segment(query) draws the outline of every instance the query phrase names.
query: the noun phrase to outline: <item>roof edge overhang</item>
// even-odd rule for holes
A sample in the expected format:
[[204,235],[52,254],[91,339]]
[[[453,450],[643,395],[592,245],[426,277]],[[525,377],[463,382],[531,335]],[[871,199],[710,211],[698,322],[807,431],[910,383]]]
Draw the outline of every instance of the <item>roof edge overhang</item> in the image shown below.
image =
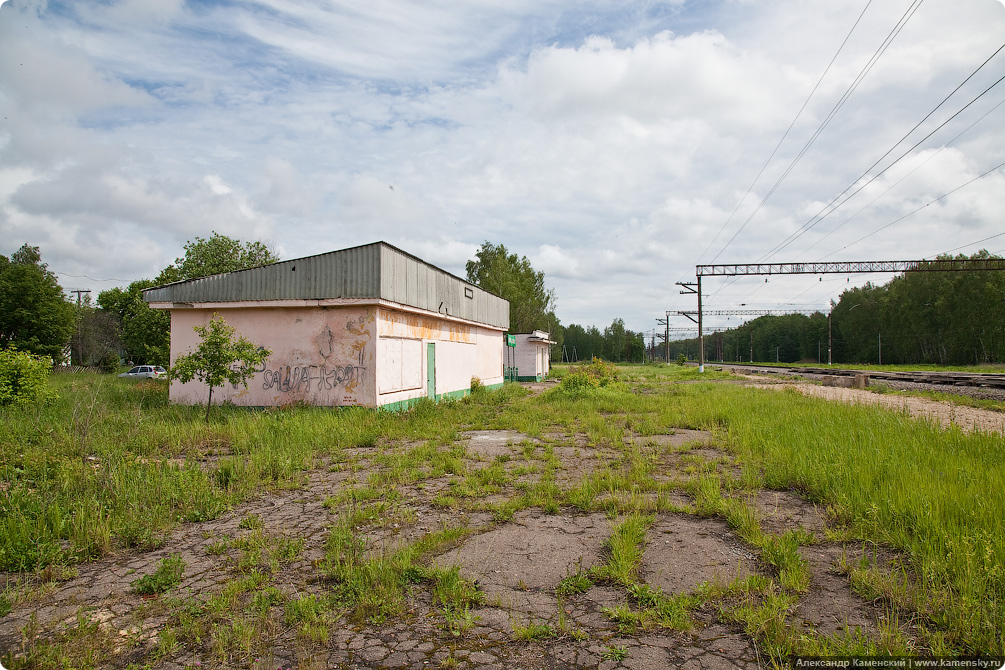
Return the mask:
[[383,299],[361,298],[335,298],[331,299],[298,299],[254,301],[208,302],[151,302],[147,305],[153,309],[168,310],[172,311],[254,309],[277,308],[345,307],[362,306],[376,306],[426,317],[431,317],[466,325],[479,327],[504,333],[507,328],[487,323],[465,319],[447,314],[434,312]]
[[301,261],[368,247],[386,247],[415,261],[447,275],[497,298],[503,299],[501,296],[426,261],[385,241],[378,241],[360,245],[353,247],[300,257],[292,259],[280,260],[270,264],[226,272],[193,279],[183,280],[146,288],[141,290],[142,293],[193,282],[211,277],[217,277],[230,274],[244,273],[275,265],[294,264]]

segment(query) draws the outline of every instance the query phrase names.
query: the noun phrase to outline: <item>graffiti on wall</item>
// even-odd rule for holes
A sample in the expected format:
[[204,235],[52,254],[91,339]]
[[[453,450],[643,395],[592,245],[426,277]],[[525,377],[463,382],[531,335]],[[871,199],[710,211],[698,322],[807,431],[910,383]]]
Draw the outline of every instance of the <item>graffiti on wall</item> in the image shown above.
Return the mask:
[[275,369],[267,368],[263,370],[264,380],[262,388],[266,390],[275,389],[281,392],[300,392],[309,393],[313,390],[322,391],[331,390],[343,385],[349,391],[362,376],[366,369],[362,366],[349,364],[330,368],[326,365],[280,366]]
[[[325,364],[263,366],[262,373],[264,379],[262,385],[263,390],[274,389],[284,393],[306,393],[328,391],[342,387],[348,393],[354,392],[357,384],[362,380],[366,369],[364,365],[366,357],[366,339],[360,339],[351,345],[351,351],[356,359],[355,363],[342,364],[338,363],[333,364],[329,359],[335,352],[336,335],[326,324],[314,339],[319,355],[325,360]],[[358,320],[354,319],[347,322],[345,326],[346,331],[355,335],[369,337],[369,331],[365,329],[367,317],[362,315]]]
[[315,339],[315,341],[318,346],[318,353],[326,360],[330,357],[334,349],[334,335],[328,325],[326,325]]

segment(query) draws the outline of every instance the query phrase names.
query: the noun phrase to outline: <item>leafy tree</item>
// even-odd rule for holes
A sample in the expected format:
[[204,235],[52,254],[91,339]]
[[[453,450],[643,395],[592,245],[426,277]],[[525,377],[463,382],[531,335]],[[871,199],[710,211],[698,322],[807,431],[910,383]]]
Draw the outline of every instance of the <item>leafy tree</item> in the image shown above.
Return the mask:
[[112,372],[119,366],[119,353],[122,347],[119,331],[119,322],[115,315],[92,305],[89,296],[83,302],[75,306],[77,325],[70,344],[71,357],[77,363],[83,365],[96,365],[103,362],[103,371]]
[[207,424],[212,400],[213,389],[227,382],[235,385],[239,383],[247,387],[247,380],[254,375],[259,365],[265,362],[271,354],[270,350],[257,346],[242,336],[234,339],[235,329],[216,313],[207,326],[194,326],[194,330],[201,338],[200,344],[190,353],[179,356],[169,372],[170,379],[176,379],[184,383],[196,379],[206,384],[209,388],[206,416]]
[[616,362],[620,362],[624,360],[625,349],[627,340],[627,335],[623,320],[619,318],[615,318],[610,326],[604,329],[604,352],[603,357],[607,360]]
[[67,301],[54,275],[41,260],[39,248],[25,244],[8,258],[0,254],[0,348],[12,348],[49,357],[57,361],[62,360],[64,349],[74,331],[75,313],[73,305]]
[[157,285],[155,281],[146,279],[131,283],[126,290],[117,287],[100,293],[97,302],[103,310],[115,317],[120,325],[120,336],[128,358],[136,364],[148,364],[165,365],[169,364],[170,348],[170,321],[169,312],[151,309],[143,299],[142,290]]
[[579,360],[598,358],[614,362],[643,362],[645,355],[645,344],[643,334],[634,332],[625,328],[623,319],[615,318],[610,326],[606,327],[602,333],[595,325],[585,328],[577,324],[571,324],[564,329],[566,351],[570,358],[574,355]]
[[209,239],[197,237],[184,245],[185,255],[163,270],[157,279],[158,285],[178,281],[183,281],[211,275],[256,267],[276,262],[280,258],[262,241],[242,242],[213,231]]
[[265,243],[259,241],[243,242],[214,232],[208,240],[198,237],[184,245],[185,255],[167,267],[153,280],[145,279],[134,282],[126,289],[114,288],[99,294],[98,303],[102,308],[117,315],[121,325],[121,338],[129,359],[138,364],[168,365],[170,353],[170,314],[165,311],[151,309],[143,298],[143,289],[174,282],[193,279],[214,274],[245,269],[275,262],[279,259]]
[[579,361],[590,360],[604,357],[605,342],[604,335],[595,325],[585,328],[577,324],[570,324],[564,331],[566,351],[569,357]]
[[549,331],[559,329],[558,321],[554,314],[555,301],[554,292],[546,288],[544,282],[544,273],[535,271],[527,258],[509,253],[504,245],[494,245],[486,241],[476,254],[476,260],[468,261],[466,265],[467,281],[510,301],[510,333],[525,333],[537,329]]
[[625,351],[626,361],[631,362],[645,362],[646,347],[643,333],[635,333],[631,331],[627,331],[628,335]]

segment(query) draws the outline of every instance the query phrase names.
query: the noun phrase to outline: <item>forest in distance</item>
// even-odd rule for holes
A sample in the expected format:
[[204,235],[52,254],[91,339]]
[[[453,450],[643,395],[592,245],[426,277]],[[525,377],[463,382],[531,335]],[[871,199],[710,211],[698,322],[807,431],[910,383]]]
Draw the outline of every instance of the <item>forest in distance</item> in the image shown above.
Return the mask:
[[[705,334],[704,360],[728,362],[828,363],[828,343],[833,364],[979,365],[1005,362],[1005,270],[973,271],[910,271],[880,285],[870,283],[843,291],[828,313],[765,315],[732,329]],[[234,240],[214,232],[207,240],[198,237],[184,245],[184,254],[155,278],[135,280],[126,288],[113,288],[99,293],[96,306],[87,298],[74,304],[42,260],[39,248],[27,243],[9,257],[0,256],[0,349],[8,348],[114,372],[122,362],[167,365],[169,360],[170,315],[150,308],[143,299],[143,288],[266,264],[280,260],[265,243]],[[672,341],[665,347],[657,331],[646,334],[628,329],[623,319],[615,318],[607,328],[561,323],[557,317],[554,291],[548,288],[543,272],[535,270],[528,259],[509,251],[504,245],[485,242],[466,268],[468,281],[511,301],[509,333],[545,330],[556,343],[551,350],[552,361],[588,361],[595,357],[620,364],[698,358],[698,338]],[[971,256],[940,256],[937,260],[1001,259],[983,250]]]
[[[844,364],[906,364],[979,365],[1005,362],[1005,271],[915,271],[899,275],[884,285],[867,284],[844,291],[833,305],[830,315],[820,312],[809,315],[797,314],[761,316],[738,327],[705,335],[705,360],[728,362],[828,362],[828,317],[833,362]],[[681,353],[690,360],[697,360],[698,338],[669,342],[669,360],[675,360]],[[939,260],[1000,258],[985,251],[969,256],[940,256]],[[657,358],[665,354],[660,345]]]

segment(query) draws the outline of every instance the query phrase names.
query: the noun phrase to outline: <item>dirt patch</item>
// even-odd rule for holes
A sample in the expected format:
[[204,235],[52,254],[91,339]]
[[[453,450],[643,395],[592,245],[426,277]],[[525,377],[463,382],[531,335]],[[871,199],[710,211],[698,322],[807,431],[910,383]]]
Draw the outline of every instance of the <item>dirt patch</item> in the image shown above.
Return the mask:
[[565,447],[557,446],[552,448],[552,454],[561,461],[561,468],[556,474],[556,483],[563,488],[568,488],[579,485],[582,481],[592,475],[595,470],[619,459],[622,455],[610,449],[584,446],[580,447]]
[[[516,431],[500,430],[488,430],[484,431],[468,431],[461,433],[462,443],[469,454],[473,454],[483,458],[492,459],[504,455],[514,455],[519,453],[519,448],[511,445],[516,445],[531,438],[525,434]],[[537,439],[532,442],[538,443]]]
[[874,606],[853,592],[846,577],[838,567],[847,553],[846,548],[838,544],[802,546],[799,552],[807,562],[811,573],[809,590],[800,600],[794,615],[806,628],[810,628],[821,634],[828,635],[843,632],[851,633],[858,629],[863,633],[874,638],[878,632],[877,615]]
[[646,582],[671,594],[687,593],[703,582],[723,584],[748,576],[756,571],[756,559],[722,521],[688,516],[667,516],[659,520],[649,531],[642,563],[642,572]]
[[625,437],[625,443],[640,446],[656,446],[664,448],[678,448],[688,443],[710,444],[713,440],[713,434],[707,431],[678,428],[669,434],[657,435],[634,435]]
[[441,567],[460,566],[462,575],[477,582],[485,593],[487,603],[496,604],[507,610],[523,612],[531,619],[552,621],[558,613],[554,589],[564,577],[599,564],[601,546],[611,532],[611,522],[602,514],[582,516],[548,515],[534,510],[517,513],[511,522],[469,539],[457,549],[437,557],[434,562]]
[[746,496],[747,503],[754,506],[756,517],[763,531],[772,535],[780,535],[789,530],[800,528],[821,537],[827,525],[822,510],[812,503],[791,492],[762,490],[753,495]]
[[551,388],[557,387],[560,383],[560,380],[556,379],[546,379],[540,382],[521,382],[520,386],[530,391],[530,396],[536,396]]

